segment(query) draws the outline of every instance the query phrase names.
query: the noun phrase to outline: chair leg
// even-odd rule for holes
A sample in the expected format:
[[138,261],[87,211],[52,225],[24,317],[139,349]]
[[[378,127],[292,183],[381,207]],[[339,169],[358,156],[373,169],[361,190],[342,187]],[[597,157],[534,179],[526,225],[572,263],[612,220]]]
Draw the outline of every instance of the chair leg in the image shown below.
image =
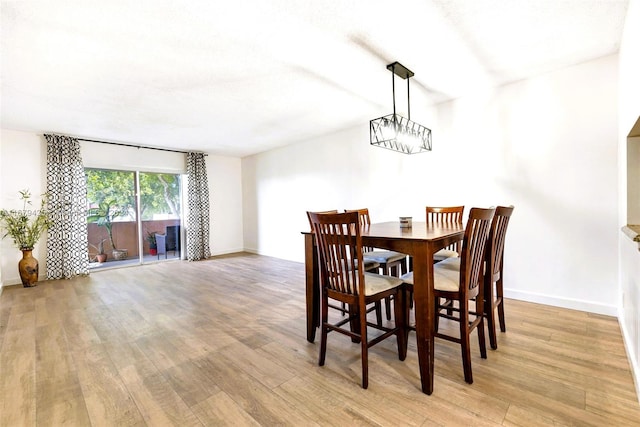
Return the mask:
[[469,319],[468,306],[468,302],[460,302],[460,334],[462,358],[463,364],[464,376],[466,383],[472,384],[473,382],[471,363],[470,342]]
[[495,322],[493,301],[489,300],[490,301],[485,301],[485,314],[487,321],[487,327],[489,336],[490,346],[493,350],[497,349],[497,342]]
[[[407,256],[403,261],[401,264],[401,273],[402,275],[406,274],[410,271],[412,271],[412,258],[411,256]],[[405,300],[407,303],[407,310],[409,310],[413,308],[413,291],[409,290],[405,296]]]
[[404,303],[403,313],[404,319],[403,323],[404,327],[404,341],[406,346],[408,342],[408,338],[410,330],[409,325],[410,327],[410,308],[413,304],[413,285],[405,284],[405,288],[403,290],[405,296]]
[[[386,316],[387,321],[391,321],[391,297],[387,297],[384,299]],[[382,275],[390,275],[394,269],[394,267],[390,267],[385,263],[386,264],[381,264],[382,271],[383,271]]]
[[[382,307],[380,302],[379,301],[374,303],[375,310],[376,314],[376,323],[378,326],[382,326]],[[379,269],[383,267],[378,267],[380,268],[370,269],[366,271],[372,272],[379,273]]]
[[406,359],[407,347],[407,331],[406,327],[407,317],[406,313],[408,313],[407,307],[406,294],[407,294],[406,289],[400,288],[394,298],[394,320],[398,331],[396,332],[398,349],[399,360],[403,361]]
[[378,326],[382,326],[382,314],[381,303],[382,302],[378,301],[374,303],[375,307],[376,318],[376,322]]
[[[389,274],[395,277],[399,277],[406,272],[406,262],[404,261],[394,265],[386,270],[384,274]],[[388,296],[385,300],[385,308],[386,312],[387,320],[391,320],[391,302],[392,298]]]
[[[476,328],[477,330],[479,345],[481,356],[483,359],[487,359],[486,342],[485,337],[484,320],[484,316],[481,310],[478,309],[478,306],[476,306],[476,311],[480,316],[480,320]],[[479,303],[480,306],[484,305],[483,303]]]
[[506,332],[505,316],[504,311],[503,287],[502,274],[501,272],[500,277],[497,281],[496,286],[496,295],[498,302],[498,315],[500,326],[501,332]]
[[505,316],[504,311],[504,304],[502,298],[497,306],[498,310],[498,315],[500,328],[501,332],[506,332]]
[[362,388],[367,389],[368,387],[368,349],[369,345],[368,340],[366,320],[366,307],[363,313],[361,310],[360,317],[360,326],[361,352],[362,374]]
[[[357,334],[361,335],[361,324],[359,320],[358,312],[358,308],[356,304],[349,304],[348,307],[349,315],[351,318],[350,325],[351,331]],[[352,343],[359,343],[361,338],[357,337],[352,337],[351,340]],[[364,315],[366,318],[366,313]]]
[[485,287],[484,304],[484,311],[487,322],[487,327],[489,336],[490,346],[493,350],[497,350],[497,342],[495,320],[494,312],[495,306],[495,300],[493,290],[493,284],[490,279],[485,281],[484,286]]
[[319,359],[318,366],[324,366],[325,362],[327,342],[328,329],[326,325],[328,321],[328,302],[325,297],[322,302],[321,313],[321,333],[320,340]]

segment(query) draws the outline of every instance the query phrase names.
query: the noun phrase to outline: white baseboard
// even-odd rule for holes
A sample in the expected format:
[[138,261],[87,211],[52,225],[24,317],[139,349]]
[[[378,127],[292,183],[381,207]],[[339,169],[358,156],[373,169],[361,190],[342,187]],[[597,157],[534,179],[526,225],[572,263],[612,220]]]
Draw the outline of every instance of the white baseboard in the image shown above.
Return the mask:
[[[22,285],[22,281],[19,277],[16,277],[3,281],[1,287],[13,286],[18,285]],[[38,278],[38,282],[46,281],[47,279],[46,275],[39,275]]]
[[504,294],[505,298],[510,298],[524,301],[537,303],[565,308],[583,311],[599,314],[612,316],[618,318],[618,306],[599,304],[589,301],[575,299],[563,298],[560,297],[521,291],[504,288]]
[[214,256],[223,255],[241,252],[250,252],[243,248],[234,248],[236,249],[232,249],[218,250],[216,251],[211,253],[211,256]]

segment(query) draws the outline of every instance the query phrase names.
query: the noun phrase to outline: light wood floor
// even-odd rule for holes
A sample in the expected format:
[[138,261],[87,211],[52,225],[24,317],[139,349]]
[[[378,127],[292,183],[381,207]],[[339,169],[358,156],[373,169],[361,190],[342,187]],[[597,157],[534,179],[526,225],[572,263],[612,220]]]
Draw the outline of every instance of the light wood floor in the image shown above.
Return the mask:
[[507,299],[507,334],[499,334],[499,348],[481,360],[474,340],[473,365],[474,385],[464,383],[458,345],[436,340],[435,389],[431,396],[421,394],[414,333],[410,335],[408,360],[398,361],[394,338],[370,349],[370,389],[361,390],[359,346],[342,335],[330,334],[325,367],[317,366],[318,345],[305,340],[304,273],[303,264],[242,253],[191,263],[178,261],[93,273],[88,277],[40,283],[36,288],[6,287],[0,297],[0,425],[4,426],[255,425],[456,425],[540,425],[619,426],[640,424],[640,411],[617,320],[612,318]]

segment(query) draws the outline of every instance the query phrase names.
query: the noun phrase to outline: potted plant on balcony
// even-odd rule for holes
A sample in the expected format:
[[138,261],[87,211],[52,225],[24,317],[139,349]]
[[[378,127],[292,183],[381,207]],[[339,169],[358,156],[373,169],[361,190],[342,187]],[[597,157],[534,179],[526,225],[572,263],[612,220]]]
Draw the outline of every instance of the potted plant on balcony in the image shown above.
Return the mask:
[[97,253],[94,259],[100,264],[104,263],[107,259],[107,254],[105,253],[104,246],[104,242],[108,239],[101,239],[99,243],[97,245],[89,244],[95,249],[96,249]]
[[154,231],[149,231],[148,230],[146,239],[149,244],[149,251],[150,255],[157,255],[157,251],[156,232]]
[[0,224],[4,230],[3,238],[8,236],[12,238],[15,245],[22,251],[23,256],[18,265],[21,280],[24,287],[31,287],[36,285],[38,278],[38,273],[39,269],[38,260],[32,256],[32,250],[42,234],[49,226],[49,219],[48,214],[45,208],[46,200],[46,195],[42,195],[40,210],[27,209],[31,204],[31,195],[29,189],[19,191],[20,198],[23,202],[23,210],[0,210]]
[[87,217],[87,223],[95,223],[99,226],[105,227],[107,231],[110,244],[111,244],[113,258],[116,260],[126,259],[128,251],[127,249],[118,249],[115,244],[113,237],[113,219],[119,216],[123,216],[121,210],[116,208],[111,201],[106,200],[98,204],[98,208],[91,209],[90,213]]

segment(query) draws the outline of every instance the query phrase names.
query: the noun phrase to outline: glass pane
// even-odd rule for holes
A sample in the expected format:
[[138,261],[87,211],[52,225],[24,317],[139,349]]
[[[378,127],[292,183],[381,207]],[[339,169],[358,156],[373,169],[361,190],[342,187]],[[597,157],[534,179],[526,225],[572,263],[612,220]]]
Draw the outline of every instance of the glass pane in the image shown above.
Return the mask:
[[97,169],[85,169],[87,184],[87,214],[90,261],[90,267],[94,268],[113,263],[139,263],[138,242],[138,228],[136,218],[135,176],[134,172]]
[[145,239],[143,246],[145,257],[149,256],[151,260],[175,258],[180,258],[180,216],[181,212],[180,197],[180,175],[170,174],[141,172],[139,176],[140,182],[140,207],[143,235]]

